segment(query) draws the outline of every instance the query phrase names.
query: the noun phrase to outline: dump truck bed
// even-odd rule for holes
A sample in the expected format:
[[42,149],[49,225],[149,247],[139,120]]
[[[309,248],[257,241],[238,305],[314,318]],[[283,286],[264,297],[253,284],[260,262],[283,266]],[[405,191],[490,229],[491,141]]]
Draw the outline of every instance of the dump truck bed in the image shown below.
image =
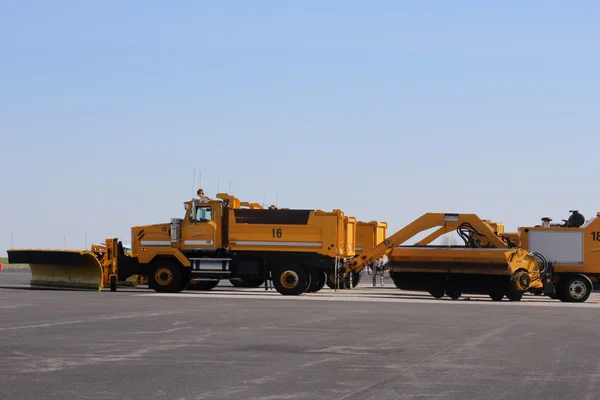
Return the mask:
[[385,239],[386,235],[387,224],[384,222],[370,221],[372,222],[365,222],[359,221],[356,225],[356,242],[355,251],[358,253],[370,249],[374,247]]
[[349,258],[355,254],[354,232],[356,221],[353,217],[347,217],[339,210],[328,212],[317,210],[279,210],[229,209],[228,244],[232,251],[256,251],[313,252],[332,257]]

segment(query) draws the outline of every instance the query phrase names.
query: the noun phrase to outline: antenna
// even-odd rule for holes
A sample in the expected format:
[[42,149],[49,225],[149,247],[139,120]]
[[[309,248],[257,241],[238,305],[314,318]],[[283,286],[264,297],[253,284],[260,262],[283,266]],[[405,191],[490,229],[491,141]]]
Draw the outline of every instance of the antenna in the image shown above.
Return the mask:
[[217,193],[221,192],[220,191],[220,182],[218,179],[218,184]]
[[232,194],[232,183],[230,180],[229,190],[229,194]]
[[196,170],[194,167],[193,181],[192,196],[193,197],[195,193],[195,180],[196,174],[195,176]]

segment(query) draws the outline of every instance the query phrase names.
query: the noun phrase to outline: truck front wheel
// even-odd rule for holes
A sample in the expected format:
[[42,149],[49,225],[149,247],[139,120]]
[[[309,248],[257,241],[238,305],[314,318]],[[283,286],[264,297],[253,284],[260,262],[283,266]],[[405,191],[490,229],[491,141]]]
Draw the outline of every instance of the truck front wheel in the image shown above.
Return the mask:
[[183,272],[178,264],[171,260],[162,259],[158,259],[153,261],[148,273],[148,286],[157,292],[168,293],[173,293],[180,292],[184,286],[184,276]]
[[287,267],[281,267],[276,269],[273,274],[273,285],[278,292],[283,295],[299,295],[304,293],[308,289],[310,282],[310,276],[307,270],[301,266],[295,265]]

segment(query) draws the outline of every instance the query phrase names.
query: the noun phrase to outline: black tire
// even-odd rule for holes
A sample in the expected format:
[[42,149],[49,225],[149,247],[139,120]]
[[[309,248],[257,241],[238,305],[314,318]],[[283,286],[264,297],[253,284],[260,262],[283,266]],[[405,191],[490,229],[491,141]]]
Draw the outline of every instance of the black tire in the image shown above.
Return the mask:
[[521,301],[523,294],[515,291],[510,293],[509,293],[505,296],[507,297],[509,301]]
[[[326,284],[330,289],[336,289],[336,282],[332,279],[333,277],[333,273],[327,275]],[[337,282],[338,289],[344,289],[346,288],[345,284],[346,280],[344,279]]]
[[462,295],[462,293],[460,291],[448,290],[447,289],[446,294],[447,296],[454,300],[455,300],[459,299]]
[[240,288],[244,287],[245,281],[240,278],[232,278],[228,280],[230,281],[230,283],[235,287],[240,287]]
[[327,274],[323,271],[321,271],[318,275],[319,277],[318,282],[315,287],[315,292],[319,292],[325,285],[325,283],[327,280]]
[[310,283],[310,275],[304,267],[297,265],[292,265],[284,267],[280,267],[273,271],[273,285],[278,292],[283,295],[301,295],[307,290]]
[[559,299],[565,302],[585,302],[590,296],[592,291],[592,287],[587,279],[581,276],[576,275],[567,280],[565,284],[561,285],[561,291]]
[[191,279],[191,272],[190,268],[182,268],[181,270],[183,275],[182,278],[182,282],[181,286],[180,291],[184,291],[188,289]]
[[[510,280],[509,288],[506,296],[509,301],[520,301],[522,298],[524,292],[519,289],[519,286],[526,287],[529,285],[529,279],[528,275],[519,273],[522,271],[518,270],[513,275]],[[519,285],[519,281],[521,284]]]
[[504,297],[504,294],[502,293],[490,293],[489,295],[492,300],[495,301],[502,301]]
[[151,262],[148,275],[148,286],[157,292],[162,293],[173,293],[180,292],[186,283],[185,276],[181,266],[173,260],[167,259],[157,259]]
[[401,289],[400,283],[400,279],[399,276],[394,273],[395,272],[390,271],[390,276],[392,279],[395,285],[398,289]]
[[[352,276],[352,288],[353,288],[357,287],[360,282],[361,278],[361,276],[360,272],[351,272]],[[346,279],[345,277],[345,287],[348,288],[350,287],[350,283],[349,280],[350,275],[347,275]]]
[[311,272],[311,277],[309,287],[306,291],[308,293],[315,293],[321,290],[324,286],[327,279],[327,275],[324,271],[318,270],[313,270],[313,272]]
[[112,292],[116,292],[117,290],[117,276],[113,275],[114,276],[110,276],[110,291]]
[[187,288],[188,290],[203,291],[209,291],[213,289],[219,284],[220,280],[216,279],[217,280],[195,281],[191,281],[188,286]]
[[439,299],[443,298],[444,294],[444,291],[442,290],[431,290],[433,291],[429,291],[429,292],[434,298]]
[[244,278],[246,279],[238,278],[232,278],[228,280],[230,281],[230,282],[234,287],[247,288],[255,288],[259,287],[264,284],[264,279],[262,278]]

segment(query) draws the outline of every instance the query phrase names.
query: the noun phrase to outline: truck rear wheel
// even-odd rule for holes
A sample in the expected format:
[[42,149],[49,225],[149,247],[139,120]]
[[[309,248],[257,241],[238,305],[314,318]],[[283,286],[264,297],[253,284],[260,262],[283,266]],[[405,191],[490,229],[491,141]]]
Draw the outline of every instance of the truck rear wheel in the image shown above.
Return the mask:
[[567,280],[565,284],[561,285],[561,291],[559,299],[565,302],[585,302],[589,297],[592,291],[592,285],[590,285],[589,278],[584,277],[580,275],[576,275]]
[[518,292],[509,292],[506,296],[509,300],[510,301],[521,301],[523,294]]
[[294,265],[287,267],[280,267],[275,270],[273,276],[273,285],[278,292],[283,295],[299,295],[304,293],[308,288],[310,284],[310,275],[304,267],[296,265]]
[[157,292],[166,293],[173,293],[180,292],[184,286],[184,275],[180,265],[173,261],[168,259],[157,259],[151,263],[148,274],[148,286]]
[[321,290],[324,286],[327,279],[327,274],[323,271],[318,270],[314,270],[311,274],[311,281],[309,287],[306,292],[309,293],[315,293]]
[[390,271],[390,277],[391,277],[394,284],[398,289],[401,289],[401,286],[400,277],[392,271]]
[[[361,278],[361,274],[358,272],[353,271],[351,272],[352,276],[352,288],[353,288],[357,287],[359,283]],[[350,288],[350,274],[348,274],[345,279],[344,282],[345,288]]]
[[219,284],[220,280],[216,279],[217,280],[193,280],[189,282],[188,288],[189,290],[204,291],[208,291],[213,289]]
[[504,297],[504,294],[502,293],[490,293],[489,295],[493,301],[502,301]]
[[447,290],[445,294],[452,299],[455,300],[459,299],[462,295],[463,294],[459,291],[455,290]]
[[340,280],[336,283],[335,278],[335,273],[331,273],[327,275],[326,284],[330,289],[336,289],[337,284],[337,288],[341,290],[346,288],[344,279]]
[[246,288],[255,288],[259,287],[264,284],[264,279],[262,278],[232,278],[228,281],[235,287]]

